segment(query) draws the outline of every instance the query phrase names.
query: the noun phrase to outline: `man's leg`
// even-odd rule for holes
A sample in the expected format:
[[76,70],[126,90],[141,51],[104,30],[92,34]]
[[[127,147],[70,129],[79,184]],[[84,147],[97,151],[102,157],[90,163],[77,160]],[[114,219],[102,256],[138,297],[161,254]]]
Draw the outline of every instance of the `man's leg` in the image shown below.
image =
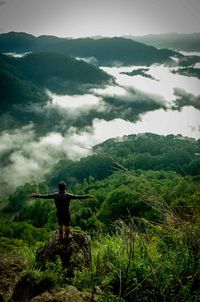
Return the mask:
[[63,236],[63,226],[61,225],[60,224],[58,229],[59,231],[59,238],[61,238],[62,240]]
[[70,230],[69,227],[70,226],[63,225],[63,238],[68,239]]

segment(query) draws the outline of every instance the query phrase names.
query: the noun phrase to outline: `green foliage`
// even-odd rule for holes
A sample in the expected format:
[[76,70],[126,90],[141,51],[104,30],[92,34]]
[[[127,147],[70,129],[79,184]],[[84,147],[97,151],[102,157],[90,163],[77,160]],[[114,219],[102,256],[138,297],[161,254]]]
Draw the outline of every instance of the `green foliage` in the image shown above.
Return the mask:
[[27,183],[23,186],[21,186],[17,187],[16,191],[8,197],[8,199],[7,206],[4,208],[4,212],[18,212],[24,208],[27,204],[29,199],[30,199],[29,195],[33,192],[37,191],[38,189],[40,192],[41,193],[47,193],[47,189],[48,189],[47,185],[44,183],[37,184],[35,183],[29,184],[31,183]]
[[27,245],[27,244],[23,242],[24,241],[20,239],[16,239],[12,238],[10,239],[6,236],[9,234],[5,233],[3,235],[7,237],[3,237],[2,233],[1,236],[0,249],[0,253],[17,253],[18,250],[23,246],[23,247]]
[[32,245],[36,243],[38,241],[42,242],[48,239],[49,233],[48,229],[44,228],[36,228],[32,225],[26,222],[16,222],[4,220],[0,219],[0,237],[4,237],[15,240],[16,239],[20,239],[24,241],[26,243]]
[[[109,140],[96,148],[97,154],[84,158],[77,162],[67,161],[59,162],[56,166],[54,178],[49,179],[50,189],[47,184],[27,184],[17,189],[12,195],[8,196],[6,211],[2,212],[2,217],[0,221],[1,239],[0,251],[18,252],[28,259],[31,274],[35,275],[38,280],[45,280],[49,278],[54,286],[64,286],[68,283],[72,283],[82,290],[88,290],[94,292],[95,286],[99,286],[103,291],[102,300],[109,301],[179,301],[198,302],[199,264],[200,255],[199,236],[199,161],[197,156],[199,152],[199,141],[185,139],[171,135],[166,137],[148,134],[140,136],[131,136],[122,141]],[[42,193],[48,193],[62,179],[69,180],[69,190],[79,194],[93,194],[96,199],[76,200],[71,202],[72,226],[80,228],[90,233],[92,240],[92,260],[90,268],[76,273],[75,278],[67,280],[59,259],[54,263],[47,264],[44,271],[38,270],[35,258],[35,248],[49,237],[49,229],[54,229],[56,225],[55,209],[50,201],[40,200],[30,200],[28,196],[33,190]],[[6,204],[3,200],[2,207]],[[105,155],[102,157],[102,149]],[[177,174],[177,170],[182,173]]]
[[55,210],[56,209],[52,208],[52,203],[49,201],[36,200],[34,203],[29,206],[27,206],[21,211],[20,212],[17,218],[18,221],[22,221],[27,220],[33,225],[37,227],[42,227],[46,225],[47,224],[50,217],[52,222],[56,222]]
[[194,176],[197,175],[199,175],[200,167],[200,158],[195,158],[197,159],[192,160],[189,164],[186,169],[187,169],[188,174],[190,174]]
[[50,185],[56,187],[60,180],[61,179],[66,179],[69,187],[70,187],[78,182],[82,182],[85,178],[93,177],[95,179],[101,179],[105,178],[112,173],[113,163],[108,159],[102,156],[96,155],[92,155],[85,158],[80,159],[80,161],[76,161],[76,162],[68,160],[62,160],[58,162],[55,166],[53,175],[50,176],[49,181]]
[[[154,226],[146,222],[149,225],[144,234],[135,227],[133,220],[129,226],[121,222],[117,228],[117,233],[112,236],[101,237],[93,243],[92,264],[90,270],[86,270],[78,273],[74,282],[77,287],[82,288],[89,288],[99,285],[107,294],[111,293],[124,301],[187,301],[189,298],[192,301],[198,301],[198,287],[199,275],[198,267],[199,258],[194,266],[194,257],[196,260],[199,256],[199,250],[191,250],[191,242],[195,242],[197,238],[196,230],[193,229],[193,223],[189,224],[190,227],[189,232],[185,230],[184,224],[159,226]],[[188,234],[195,237],[188,243]]]
[[[199,153],[200,149],[199,141],[192,139],[183,138],[182,136],[173,136],[175,135],[162,136],[154,134],[149,133],[141,135],[130,135],[123,140],[118,142],[113,139],[108,140],[100,145],[95,147],[95,150],[103,150],[105,153],[110,155],[121,164],[129,169],[138,170],[136,169],[149,170],[162,170],[175,171],[182,174],[191,174],[189,167],[192,161],[196,159],[196,153]],[[198,175],[198,161],[194,163],[196,163],[196,172],[195,169],[192,175]]]
[[14,194],[10,195],[8,199],[8,203],[5,209],[3,210],[6,212],[17,212],[23,208],[27,200],[28,194],[30,194],[35,191],[35,186],[30,184],[26,184],[26,185],[18,187],[15,192]]
[[55,287],[60,287],[68,283],[67,282],[67,281],[64,270],[63,269],[61,259],[58,257],[57,257],[55,262],[47,262],[45,266],[45,270],[40,272],[41,277],[39,278],[44,278],[42,279],[48,278],[52,281]]
[[[192,177],[182,177],[173,172],[157,172],[153,171],[143,172],[141,171],[136,174],[130,174],[128,175],[122,171],[116,173],[100,181],[91,180],[78,185],[74,187],[74,192],[88,193],[93,194],[97,200],[75,201],[71,203],[72,221],[73,226],[77,225],[82,227],[85,230],[93,232],[89,226],[92,218],[95,223],[93,224],[94,232],[99,232],[103,229],[111,230],[114,222],[120,218],[127,222],[131,216],[145,218],[152,221],[159,222],[164,220],[164,214],[157,209],[158,205],[162,208],[163,201],[170,209],[176,209],[177,214],[184,204],[185,209],[185,213],[189,213],[198,205],[199,191],[199,182],[194,182]],[[83,210],[87,208],[88,218]],[[92,209],[91,213],[88,209]]]
[[[85,178],[94,177],[95,180],[101,180],[112,174],[116,168],[116,162],[131,170],[152,170],[156,171],[160,170],[175,171],[183,175],[189,174],[194,175],[199,175],[199,160],[195,154],[200,153],[200,148],[199,141],[192,139],[186,139],[179,136],[169,135],[165,137],[154,134],[146,134],[142,135],[130,135],[121,141],[111,139],[95,147],[94,151],[98,154],[92,155],[75,162],[68,160],[62,160],[55,165],[54,173],[48,177],[48,183],[55,188],[60,179],[66,179],[69,187],[73,186],[76,182],[82,182]],[[102,156],[102,150],[106,155]]]
[[[67,280],[65,276],[65,272],[63,271],[62,264],[60,258],[56,258],[55,262],[47,262],[45,266],[45,269],[41,270],[35,261],[35,253],[33,253],[33,260],[34,267],[29,261],[29,269],[26,273],[25,277],[30,280],[35,279],[33,280],[37,280],[38,283],[45,281],[45,284],[47,281],[51,288],[52,287],[56,288],[57,287],[62,287],[66,285],[67,284]],[[21,252],[18,253],[26,257],[27,255],[24,253],[19,253]],[[32,251],[28,252],[32,254]]]
[[[29,80],[21,79],[15,76],[8,72],[3,70],[3,66],[0,66],[0,76],[1,88],[0,92],[1,106],[1,113],[4,113],[9,110],[17,109],[17,105],[19,110],[21,106],[27,106],[27,108],[33,104],[39,103],[41,105],[47,102],[49,98],[42,89],[38,87]],[[22,120],[27,121],[31,119],[30,115],[25,119],[22,115]],[[17,114],[17,112],[14,113]]]

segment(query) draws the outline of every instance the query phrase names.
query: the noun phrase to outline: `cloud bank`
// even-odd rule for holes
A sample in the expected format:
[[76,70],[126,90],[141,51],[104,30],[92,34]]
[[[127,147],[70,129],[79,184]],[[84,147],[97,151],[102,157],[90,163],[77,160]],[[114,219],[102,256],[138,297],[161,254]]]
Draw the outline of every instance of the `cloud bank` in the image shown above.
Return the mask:
[[16,126],[15,129],[8,128],[0,132],[0,143],[1,173],[0,182],[3,186],[7,182],[12,189],[28,181],[40,180],[53,169],[54,165],[61,159],[77,160],[92,153],[89,148],[110,138],[131,134],[150,132],[165,135],[173,133],[195,138],[200,138],[200,82],[197,78],[173,74],[170,68],[165,66],[149,66],[148,73],[159,81],[139,75],[131,76],[120,72],[130,72],[139,66],[126,67],[101,68],[116,77],[116,85],[89,87],[85,93],[77,95],[57,95],[47,91],[51,99],[44,105],[36,104],[21,108],[23,114],[31,113],[32,121],[28,125]]

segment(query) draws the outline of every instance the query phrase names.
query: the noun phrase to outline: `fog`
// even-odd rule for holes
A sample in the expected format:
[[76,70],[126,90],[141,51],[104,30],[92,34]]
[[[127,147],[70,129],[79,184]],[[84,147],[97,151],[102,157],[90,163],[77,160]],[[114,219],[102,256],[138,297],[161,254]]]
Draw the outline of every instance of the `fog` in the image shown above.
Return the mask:
[[96,96],[91,94],[77,95],[57,95],[48,91],[48,95],[51,97],[52,101],[48,103],[47,107],[48,106],[59,107],[63,109],[71,112],[74,111],[74,113],[79,114],[84,111],[88,111],[92,109],[96,109],[97,111],[101,110],[101,105],[105,105],[102,99]]
[[[37,180],[41,181],[60,159],[66,159],[77,160],[92,153],[91,147],[108,139],[125,135],[150,132],[162,135],[177,134],[198,139],[200,138],[200,113],[199,109],[200,99],[200,80],[193,77],[184,76],[172,73],[173,69],[165,66],[154,65],[149,67],[147,73],[156,79],[147,78],[141,75],[132,76],[121,73],[145,67],[146,66],[116,67],[100,67],[105,71],[115,76],[117,84],[87,89],[87,92],[80,95],[58,95],[47,90],[47,94],[52,98],[42,108],[37,104],[31,108],[32,112],[40,117],[40,125],[33,122],[21,128],[0,132],[0,144],[1,172],[0,183],[10,183],[12,189],[28,181]],[[46,126],[43,132],[37,133],[37,128]]]
[[11,188],[14,188],[28,181],[39,180],[41,181],[43,178],[60,159],[69,158],[67,159],[77,160],[84,156],[88,155],[91,152],[82,148],[85,144],[86,137],[82,133],[78,134],[77,129],[70,128],[63,137],[60,133],[49,133],[45,136],[38,138],[36,136],[32,125],[20,129],[18,129],[8,132],[3,132],[0,137],[0,157],[2,160],[0,181],[9,183]]
[[124,72],[130,72],[135,69],[144,68],[144,66],[140,66],[124,67],[102,67],[103,70],[112,75],[116,77],[118,84],[125,87],[131,87],[139,90],[146,93],[159,96],[164,98],[168,107],[176,100],[176,96],[174,93],[174,88],[183,88],[186,92],[194,94],[195,96],[200,95],[200,80],[196,78],[172,73],[172,69],[166,66],[162,65],[154,65],[149,68],[148,74],[155,78],[156,80],[149,79],[140,75],[134,76],[129,76],[121,73]]
[[194,52],[180,51],[179,50],[177,51],[185,56],[200,56],[200,52],[196,52],[192,51]]
[[[134,123],[117,118],[111,121],[108,121],[96,119],[93,122],[93,132],[88,135],[88,132],[83,132],[79,134],[82,139],[82,143],[87,147],[104,141],[113,137],[117,137],[125,135],[143,133],[150,132],[162,135],[175,134],[175,135],[180,134],[184,136],[191,137],[196,139],[200,139],[200,111],[190,106],[184,107],[181,111],[165,110],[161,109],[141,115],[141,120],[135,123]],[[75,135],[77,139],[77,135],[75,134]]]
[[13,52],[10,52],[6,53],[2,53],[5,55],[11,56],[15,58],[21,58],[27,55],[28,54],[32,53],[30,52],[19,53]]

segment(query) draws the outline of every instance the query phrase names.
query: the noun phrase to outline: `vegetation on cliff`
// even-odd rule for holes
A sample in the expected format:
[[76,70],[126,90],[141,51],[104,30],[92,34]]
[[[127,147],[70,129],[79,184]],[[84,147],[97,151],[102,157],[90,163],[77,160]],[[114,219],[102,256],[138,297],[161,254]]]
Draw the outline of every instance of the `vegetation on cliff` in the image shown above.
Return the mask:
[[1,251],[13,252],[23,254],[29,259],[29,269],[32,275],[36,273],[37,262],[35,252],[37,246],[41,246],[57,227],[55,209],[51,201],[38,200],[34,202],[28,198],[30,192],[38,190],[43,193],[53,190],[59,178],[69,180],[70,190],[76,193],[89,193],[95,195],[95,200],[74,201],[71,205],[72,219],[72,227],[81,228],[91,235],[92,241],[91,267],[76,272],[75,278],[67,278],[63,274],[61,264],[49,264],[43,272],[37,273],[39,278],[49,275],[55,287],[71,284],[82,290],[94,292],[96,287],[101,287],[103,301],[163,301],[198,301],[199,293],[199,232],[200,228],[199,211],[199,141],[172,136],[164,137],[149,134],[149,135],[125,137],[123,141],[110,140],[94,148],[96,154],[76,162],[63,162],[56,166],[57,173],[51,178],[47,178],[47,182],[39,184],[33,183],[20,187],[11,195],[1,201]]

